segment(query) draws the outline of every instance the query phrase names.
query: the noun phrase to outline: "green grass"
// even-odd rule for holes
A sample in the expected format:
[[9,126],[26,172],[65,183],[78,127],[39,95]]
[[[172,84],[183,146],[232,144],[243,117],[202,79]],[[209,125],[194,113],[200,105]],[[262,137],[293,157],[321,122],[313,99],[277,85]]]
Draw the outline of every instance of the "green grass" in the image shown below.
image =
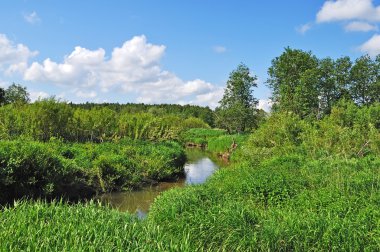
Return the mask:
[[187,143],[199,144],[203,144],[205,145],[207,144],[209,139],[224,135],[226,134],[226,130],[214,129],[197,128],[193,128],[181,133],[180,137],[182,142]]
[[208,140],[207,149],[208,151],[213,152],[224,152],[228,151],[231,147],[231,146],[234,141],[237,145],[237,147],[238,147],[242,146],[247,140],[249,136],[248,134],[236,134],[232,135],[223,135],[211,138]]
[[301,153],[268,159],[255,168],[248,164],[240,164],[219,170],[206,184],[171,190],[158,196],[146,220],[139,220],[129,214],[121,213],[93,203],[68,205],[60,202],[47,203],[39,202],[17,202],[14,206],[3,209],[0,215],[0,241],[0,250],[29,250],[124,251],[364,251],[376,251],[380,245],[380,160],[377,156],[358,159],[314,160],[304,158]]
[[93,203],[69,205],[61,202],[54,202],[50,203],[42,202],[17,202],[14,207],[3,209],[0,213],[0,250],[3,251],[158,251],[168,251],[169,247],[173,251],[185,251],[187,246],[186,242],[182,244],[177,244],[167,243],[161,228],[157,226],[149,226],[145,222],[137,221],[135,217],[129,214],[116,211]]
[[0,202],[8,202],[21,197],[42,197],[46,198],[65,197],[72,199],[90,196],[97,192],[116,191],[134,189],[151,182],[173,179],[183,174],[183,165],[186,159],[184,151],[179,144],[172,142],[155,143],[139,141],[122,141],[118,143],[86,144],[68,144],[57,141],[45,143],[17,140],[19,141],[0,141]]
[[169,191],[158,198],[152,208],[148,218],[150,222],[163,228],[174,240],[181,241],[185,235],[195,249],[203,250],[250,251],[280,251],[302,251],[309,250],[322,251],[337,250],[341,251],[376,250],[380,245],[380,198],[378,193],[380,188],[380,158],[373,158],[342,160],[304,160],[301,155],[295,156],[277,157],[266,161],[254,169],[249,165],[240,165],[233,168],[221,170],[214,175],[206,185]]

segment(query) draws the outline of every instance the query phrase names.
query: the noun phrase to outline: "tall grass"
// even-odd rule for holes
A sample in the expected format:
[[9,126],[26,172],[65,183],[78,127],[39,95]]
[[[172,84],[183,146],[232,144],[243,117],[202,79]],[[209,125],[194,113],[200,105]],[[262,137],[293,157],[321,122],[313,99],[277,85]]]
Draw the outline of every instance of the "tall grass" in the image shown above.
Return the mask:
[[14,207],[6,208],[0,212],[0,250],[3,251],[168,251],[169,249],[173,251],[186,251],[188,246],[186,242],[182,244],[174,244],[166,241],[171,239],[164,238],[165,234],[160,227],[147,225],[143,222],[137,221],[135,217],[127,213],[121,213],[117,211],[103,207],[95,203],[68,205],[61,202],[54,202],[50,203],[42,202],[17,202]]
[[8,202],[21,197],[44,197],[48,198],[65,197],[72,199],[77,199],[81,197],[87,197],[98,192],[133,189],[147,183],[171,179],[182,175],[183,171],[182,167],[185,161],[185,153],[179,144],[172,142],[155,143],[138,141],[129,141],[125,140],[118,143],[86,144],[69,144],[58,141],[52,141],[45,143],[20,140],[16,141],[0,141],[0,202]]
[[248,165],[240,165],[232,169],[221,170],[205,185],[167,192],[158,198],[150,211],[149,221],[161,227],[176,240],[182,241],[184,232],[196,250],[253,251],[302,251],[309,250],[324,251],[337,250],[341,251],[376,250],[380,244],[379,202],[380,176],[380,159],[374,157],[363,159],[324,161],[304,160],[301,154],[284,157],[277,157],[266,161],[254,169]]

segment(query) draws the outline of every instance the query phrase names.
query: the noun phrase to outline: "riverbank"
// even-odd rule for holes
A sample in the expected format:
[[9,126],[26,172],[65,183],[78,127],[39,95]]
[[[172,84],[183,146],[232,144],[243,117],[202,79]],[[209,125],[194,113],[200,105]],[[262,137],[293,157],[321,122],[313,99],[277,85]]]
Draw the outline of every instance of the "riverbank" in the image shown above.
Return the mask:
[[99,200],[104,204],[123,212],[127,211],[132,214],[136,213],[139,218],[146,217],[150,207],[153,203],[156,197],[168,190],[176,188],[182,188],[186,186],[202,184],[215,172],[220,168],[226,166],[228,163],[223,162],[201,149],[195,148],[185,148],[186,158],[186,162],[183,167],[184,172],[184,176],[175,181],[167,181],[141,188],[137,190],[120,192],[105,193],[95,198],[94,200]]
[[159,181],[175,180],[183,175],[183,165],[186,159],[183,148],[175,142],[165,142],[155,143],[151,142],[122,140],[118,142],[98,143],[65,143],[55,140],[45,143],[32,141],[19,140],[15,141],[0,141],[0,176],[0,197],[2,203],[11,202],[16,199],[25,198],[44,198],[48,199],[59,198],[65,198],[71,200],[85,199],[99,193],[137,189],[145,185],[153,184]]

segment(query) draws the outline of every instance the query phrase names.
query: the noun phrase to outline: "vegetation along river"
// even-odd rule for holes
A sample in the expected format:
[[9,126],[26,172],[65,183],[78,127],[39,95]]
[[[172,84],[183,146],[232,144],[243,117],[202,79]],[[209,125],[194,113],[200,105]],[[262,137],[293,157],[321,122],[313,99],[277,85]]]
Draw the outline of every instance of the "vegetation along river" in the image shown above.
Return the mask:
[[187,185],[198,184],[204,183],[208,177],[214,173],[218,168],[226,164],[214,158],[204,151],[194,148],[194,149],[186,149],[187,161],[184,166],[185,177],[175,182],[161,182],[154,186],[147,187],[137,191],[119,192],[103,194],[99,199],[104,203],[110,204],[110,206],[122,211],[126,211],[137,214],[139,218],[144,218],[154,200],[161,192],[177,187],[183,187]]

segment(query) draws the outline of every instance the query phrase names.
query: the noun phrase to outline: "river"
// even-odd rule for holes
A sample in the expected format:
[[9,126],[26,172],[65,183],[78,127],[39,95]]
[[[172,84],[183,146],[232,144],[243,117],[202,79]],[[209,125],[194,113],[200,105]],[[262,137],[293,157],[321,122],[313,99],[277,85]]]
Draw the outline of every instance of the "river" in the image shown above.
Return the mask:
[[179,187],[183,187],[187,185],[198,184],[204,183],[210,175],[211,175],[221,166],[226,164],[222,162],[219,162],[211,157],[204,151],[197,149],[186,149],[187,161],[184,166],[185,178],[179,180],[175,182],[161,182],[157,185],[144,188],[138,191],[122,192],[103,194],[100,198],[101,201],[120,211],[127,211],[131,213],[136,213],[139,218],[144,218],[148,212],[150,206],[158,195],[163,192],[172,188]]

